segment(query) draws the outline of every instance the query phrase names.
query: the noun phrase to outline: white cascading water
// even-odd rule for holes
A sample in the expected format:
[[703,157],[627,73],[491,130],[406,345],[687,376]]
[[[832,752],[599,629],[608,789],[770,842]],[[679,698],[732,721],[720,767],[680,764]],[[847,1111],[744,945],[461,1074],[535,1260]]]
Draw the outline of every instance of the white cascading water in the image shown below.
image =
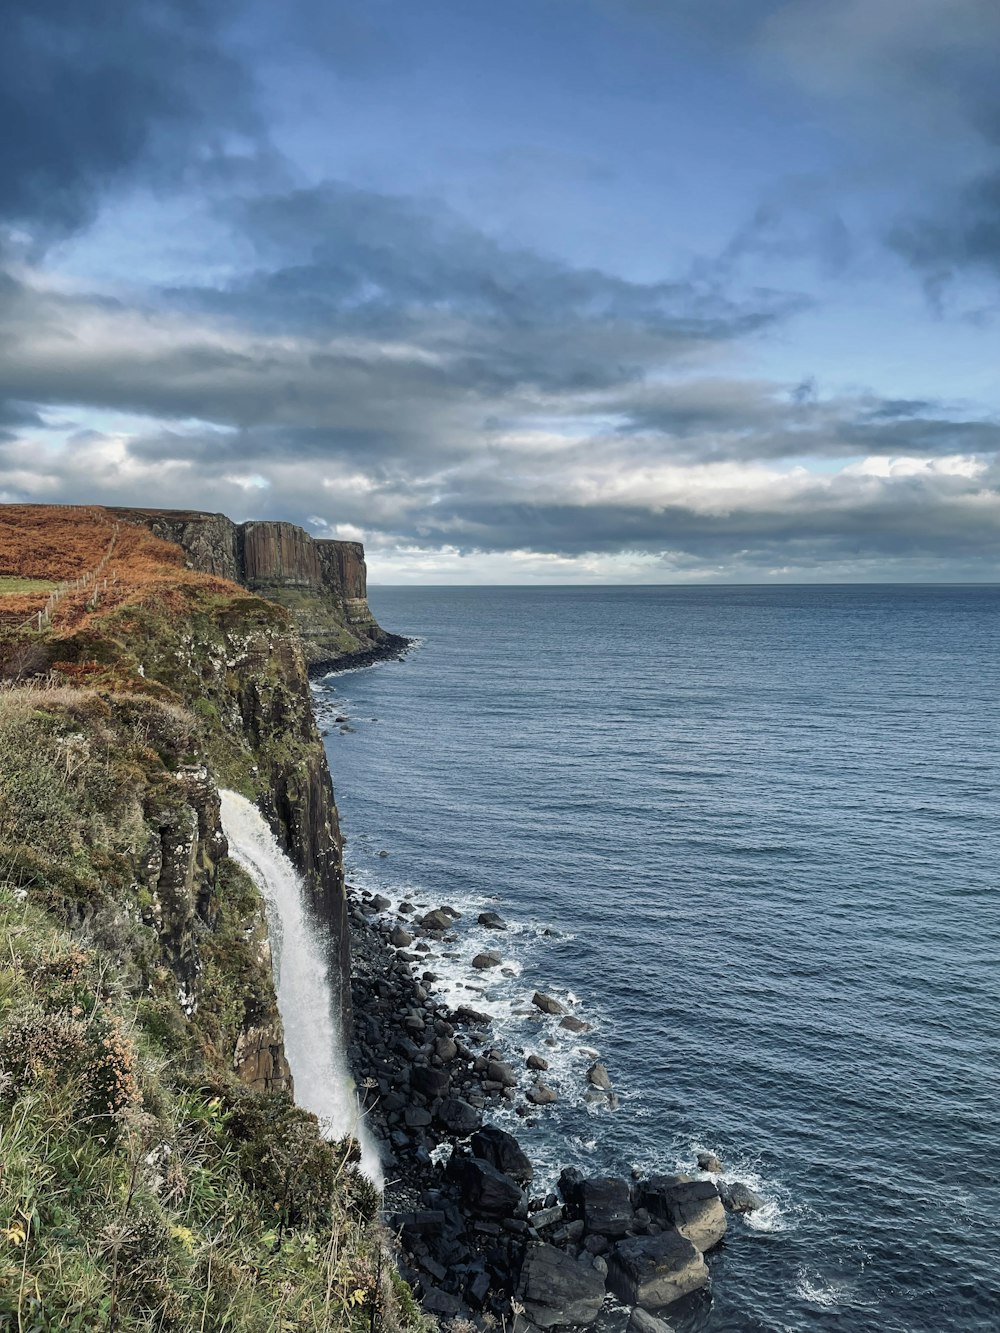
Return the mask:
[[278,1002],[285,1033],[285,1049],[294,1079],[296,1102],[318,1116],[325,1136],[331,1140],[353,1135],[361,1147],[361,1169],[380,1189],[383,1183],[382,1169],[376,1145],[364,1122],[333,1017],[331,988],[323,951],[305,910],[302,878],[280,847],[258,809],[242,795],[221,789],[221,817],[232,857],[249,873],[262,892],[267,905]]

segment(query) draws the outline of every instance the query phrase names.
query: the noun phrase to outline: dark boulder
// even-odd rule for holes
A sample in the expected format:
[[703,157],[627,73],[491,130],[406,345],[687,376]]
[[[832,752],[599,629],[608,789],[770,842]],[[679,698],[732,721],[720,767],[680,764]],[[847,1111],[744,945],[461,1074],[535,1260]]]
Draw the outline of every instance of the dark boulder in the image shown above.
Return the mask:
[[416,1091],[431,1099],[447,1096],[450,1082],[449,1075],[444,1070],[423,1066],[416,1066],[411,1070],[410,1079],[411,1087]]
[[710,1181],[691,1181],[684,1177],[668,1176],[654,1176],[640,1186],[641,1203],[653,1217],[674,1227],[700,1251],[707,1251],[720,1242],[725,1235],[727,1224],[725,1211],[716,1186]]
[[591,1030],[591,1025],[585,1021],[573,1015],[568,1015],[561,1020],[559,1027],[575,1033],[581,1033]]
[[480,913],[478,917],[478,923],[487,928],[497,930],[507,930],[506,924],[497,912],[492,910],[488,910]]
[[532,1003],[538,1008],[547,1014],[556,1015],[561,1015],[566,1013],[565,1006],[553,997],[544,993],[536,991],[532,997]]
[[527,1100],[534,1105],[539,1106],[554,1103],[558,1098],[558,1094],[549,1086],[539,1081],[532,1085],[525,1093]]
[[482,1123],[481,1112],[467,1102],[459,1098],[449,1097],[442,1101],[436,1113],[438,1120],[449,1133],[457,1137],[464,1137],[479,1129]]
[[611,1256],[608,1279],[611,1290],[625,1303],[651,1309],[661,1308],[708,1284],[709,1272],[703,1256],[691,1242],[672,1229],[655,1236],[629,1238],[618,1243]]
[[445,931],[451,928],[452,922],[451,916],[441,909],[436,909],[425,914],[419,920],[420,926],[427,930],[439,932]]
[[732,1212],[740,1214],[751,1212],[761,1208],[764,1204],[763,1198],[743,1182],[718,1182],[717,1189],[724,1207]]
[[540,1243],[529,1246],[525,1254],[517,1290],[517,1297],[527,1317],[542,1329],[568,1325],[577,1327],[591,1324],[597,1317],[605,1298],[604,1278],[590,1266],[581,1265],[562,1251],[550,1245]]
[[522,1203],[524,1198],[522,1190],[517,1182],[484,1159],[453,1156],[448,1167],[448,1177],[458,1184],[465,1209],[472,1214],[494,1217],[510,1217]]
[[633,1211],[629,1186],[624,1179],[609,1176],[584,1179],[581,1189],[582,1214],[587,1231],[608,1237],[623,1237],[632,1225]]
[[724,1169],[722,1163],[716,1154],[709,1152],[700,1152],[697,1156],[697,1161],[698,1169],[702,1171],[717,1174],[721,1173]]
[[475,1156],[489,1163],[502,1173],[523,1184],[529,1184],[533,1177],[533,1169],[530,1161],[513,1135],[497,1127],[490,1125],[482,1128],[473,1135],[470,1146]]
[[472,966],[478,970],[488,970],[496,967],[500,965],[502,961],[501,955],[497,952],[492,950],[485,950],[475,955],[472,960]]

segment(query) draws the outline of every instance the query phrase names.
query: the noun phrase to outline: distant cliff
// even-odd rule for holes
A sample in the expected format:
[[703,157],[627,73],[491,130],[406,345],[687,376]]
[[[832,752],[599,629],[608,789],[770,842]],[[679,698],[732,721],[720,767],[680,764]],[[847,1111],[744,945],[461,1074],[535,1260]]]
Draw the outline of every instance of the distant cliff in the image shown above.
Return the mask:
[[301,637],[310,673],[369,662],[397,655],[406,649],[408,641],[379,627],[367,603],[367,574],[363,546],[356,542],[315,539],[297,525],[275,521],[255,521],[237,524],[222,514],[193,511],[121,508],[110,511],[120,520],[147,525],[156,535],[183,548],[191,568],[234,581],[289,610]]

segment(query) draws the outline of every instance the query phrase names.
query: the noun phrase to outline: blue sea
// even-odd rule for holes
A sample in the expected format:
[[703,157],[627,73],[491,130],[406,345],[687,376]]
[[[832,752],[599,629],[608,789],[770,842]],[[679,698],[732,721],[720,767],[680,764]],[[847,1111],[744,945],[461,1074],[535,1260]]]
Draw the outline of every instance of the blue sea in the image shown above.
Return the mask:
[[[748,1180],[766,1200],[761,1213],[732,1221],[725,1244],[711,1256],[712,1294],[669,1313],[677,1333],[770,1330],[913,1333],[1000,1328],[1000,587],[837,586],[833,587],[372,589],[371,604],[381,624],[420,641],[406,660],[332,677],[316,688],[355,885],[463,911],[458,945],[433,963],[442,993],[495,1013],[498,1039],[516,1058],[533,1049],[549,1057],[560,1100],[529,1126],[509,1117],[526,1148],[550,1173],[571,1162],[590,1172],[693,1168],[698,1149],[717,1151],[730,1179]],[[527,1003],[536,987],[559,997],[593,1028],[573,1037]],[[592,1050],[606,1063],[622,1104],[615,1110],[584,1102]],[[469,960],[486,941],[503,952],[506,972],[474,973]],[[488,938],[474,918],[494,906],[511,928]]]

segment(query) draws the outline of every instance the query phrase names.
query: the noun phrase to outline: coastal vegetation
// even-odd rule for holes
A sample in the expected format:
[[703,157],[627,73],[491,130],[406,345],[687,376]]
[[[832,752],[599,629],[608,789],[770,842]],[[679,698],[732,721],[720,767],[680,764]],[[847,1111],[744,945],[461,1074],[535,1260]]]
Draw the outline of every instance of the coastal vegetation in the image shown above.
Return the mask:
[[[315,1117],[295,1105],[275,997],[263,907],[256,887],[228,855],[217,812],[220,782],[273,807],[289,840],[298,829],[279,813],[325,778],[298,642],[284,611],[228,582],[187,568],[180,550],[97,510],[7,509],[0,525],[0,574],[44,582],[33,588],[0,583],[0,1280],[0,1326],[42,1333],[58,1330],[395,1330],[422,1326],[412,1297],[386,1256],[377,1192],[358,1170],[355,1144],[325,1142]],[[42,632],[28,619],[56,585],[75,584],[109,554],[99,579],[65,593]],[[328,816],[314,817],[309,830],[322,855],[333,855]]]

